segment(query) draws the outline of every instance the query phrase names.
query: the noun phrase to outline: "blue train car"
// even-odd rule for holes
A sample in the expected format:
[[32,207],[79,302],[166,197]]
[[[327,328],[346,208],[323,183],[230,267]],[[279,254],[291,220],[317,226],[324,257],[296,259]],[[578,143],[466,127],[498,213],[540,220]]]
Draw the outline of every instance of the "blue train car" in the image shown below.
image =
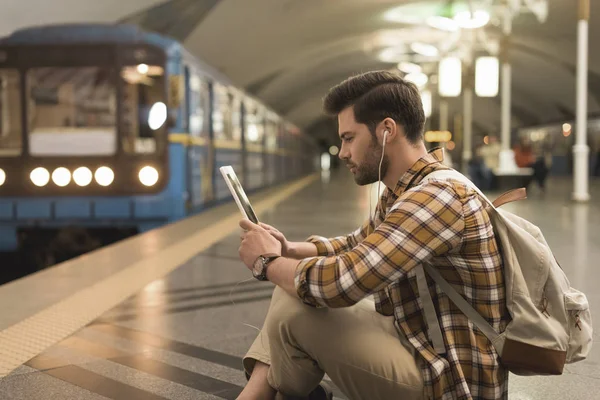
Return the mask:
[[18,31],[0,41],[0,251],[31,250],[46,260],[59,239],[74,230],[88,239],[100,233],[118,238],[150,229],[180,219],[231,198],[218,170],[221,165],[233,165],[248,191],[258,190],[311,172],[315,163],[305,163],[318,158],[318,149],[312,140],[256,99],[249,96],[208,65],[192,55],[177,41],[127,25],[95,25],[84,24],[37,27]]

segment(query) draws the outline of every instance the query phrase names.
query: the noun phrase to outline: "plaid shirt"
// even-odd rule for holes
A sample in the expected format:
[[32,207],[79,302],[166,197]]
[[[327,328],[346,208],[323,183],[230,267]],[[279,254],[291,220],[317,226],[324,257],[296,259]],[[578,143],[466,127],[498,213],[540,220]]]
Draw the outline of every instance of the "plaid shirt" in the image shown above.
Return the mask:
[[297,267],[295,282],[299,297],[307,304],[318,307],[347,307],[372,294],[375,300],[377,312],[387,316],[394,315],[397,327],[405,335],[416,350],[424,381],[426,395],[433,399],[506,399],[508,390],[508,371],[500,365],[499,356],[491,343],[467,318],[427,275],[427,280],[443,334],[446,353],[438,356],[432,345],[419,298],[414,267],[428,261],[435,266],[449,283],[498,331],[503,331],[509,321],[505,303],[503,264],[490,220],[483,206],[485,202],[473,191],[460,182],[431,181],[419,184],[426,175],[438,169],[448,169],[442,165],[443,149],[437,149],[417,161],[401,178],[394,190],[386,189],[378,203],[376,222],[368,222],[350,235],[329,239],[313,236],[307,240],[317,246],[319,256],[302,260]]

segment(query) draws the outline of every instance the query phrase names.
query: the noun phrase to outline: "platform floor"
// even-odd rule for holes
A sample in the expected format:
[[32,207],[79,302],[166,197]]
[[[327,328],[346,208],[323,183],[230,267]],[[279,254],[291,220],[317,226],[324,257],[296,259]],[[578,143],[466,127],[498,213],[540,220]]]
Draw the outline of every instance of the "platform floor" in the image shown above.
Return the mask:
[[[271,284],[254,281],[238,258],[239,231],[235,231],[162,278],[153,281],[138,292],[71,336],[59,342],[0,380],[0,399],[124,399],[235,399],[245,382],[241,366],[241,358],[257,334],[255,328],[262,325],[273,288]],[[598,260],[600,256],[600,181],[591,182],[592,202],[583,205],[570,202],[571,181],[550,180],[546,195],[533,188],[528,200],[504,207],[529,219],[541,228],[574,286],[588,294],[596,328],[600,333],[600,301]],[[277,227],[291,240],[302,240],[314,233],[330,236],[346,233],[355,228],[367,216],[369,200],[367,190],[356,186],[347,171],[338,171],[315,181],[291,197],[260,215],[261,220]],[[565,375],[555,377],[510,377],[510,398],[517,400],[600,399],[600,347],[596,346],[587,360],[567,367]],[[3,329],[16,321],[4,319]],[[53,291],[57,287],[46,286],[44,290]]]

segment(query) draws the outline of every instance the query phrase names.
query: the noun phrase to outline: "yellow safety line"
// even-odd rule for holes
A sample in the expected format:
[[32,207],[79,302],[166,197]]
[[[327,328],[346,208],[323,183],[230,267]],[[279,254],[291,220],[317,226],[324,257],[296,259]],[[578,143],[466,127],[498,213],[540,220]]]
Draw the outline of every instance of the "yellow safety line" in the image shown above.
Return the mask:
[[[81,290],[30,317],[19,322],[0,332],[0,377],[4,377],[18,367],[74,333],[143,288],[151,282],[169,273],[202,251],[239,229],[240,213],[236,212],[225,219],[206,228],[150,257],[139,260],[130,266],[107,278]],[[255,211],[259,214],[272,209],[277,204],[313,182],[318,176],[314,174],[288,185],[255,205]]]

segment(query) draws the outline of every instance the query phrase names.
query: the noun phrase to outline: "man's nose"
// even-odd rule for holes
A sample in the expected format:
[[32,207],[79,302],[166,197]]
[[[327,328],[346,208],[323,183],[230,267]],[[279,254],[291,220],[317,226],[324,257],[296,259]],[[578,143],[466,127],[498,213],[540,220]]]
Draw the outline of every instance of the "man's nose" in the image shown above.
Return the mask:
[[349,159],[350,158],[350,154],[348,150],[342,145],[340,151],[338,155],[340,159],[345,160]]

